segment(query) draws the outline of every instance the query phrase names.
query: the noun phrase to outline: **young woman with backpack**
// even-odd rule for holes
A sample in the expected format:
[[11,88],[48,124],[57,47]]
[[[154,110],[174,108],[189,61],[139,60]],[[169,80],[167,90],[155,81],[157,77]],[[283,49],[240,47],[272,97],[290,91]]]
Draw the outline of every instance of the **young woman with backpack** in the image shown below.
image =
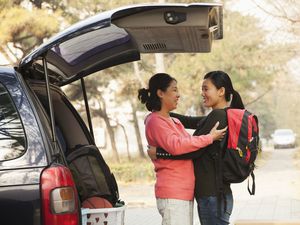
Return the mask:
[[[158,149],[151,147],[148,153],[151,158],[180,160],[185,159],[193,159],[195,179],[195,198],[198,204],[198,213],[201,225],[223,225],[228,224],[233,207],[233,198],[230,184],[223,183],[222,179],[217,177],[216,157],[223,151],[219,141],[215,141],[213,144],[206,147],[201,150],[181,155],[173,156],[167,150],[165,151],[161,148]],[[202,86],[202,94],[204,106],[209,107],[213,110],[204,118],[184,116],[177,114],[170,114],[174,117],[178,118],[186,128],[195,129],[194,136],[207,134],[216,122],[219,121],[219,128],[223,128],[227,126],[226,109],[230,102],[230,108],[234,108],[243,109],[244,107],[242,100],[238,92],[234,90],[231,80],[227,73],[220,71],[213,71],[205,74]]]
[[[192,136],[186,131],[179,120],[170,116],[170,111],[176,109],[180,95],[177,86],[177,81],[169,75],[164,73],[158,73],[151,77],[148,85],[148,89],[143,88],[139,90],[138,97],[151,113],[146,117],[145,121],[146,137],[149,145],[162,147],[169,150],[169,152],[175,155],[191,152],[209,145],[214,141],[220,139],[224,136],[226,129],[216,130],[218,123],[208,132],[204,135],[198,136]],[[162,217],[162,225],[193,225],[193,207],[194,187],[195,181],[192,160],[153,160],[156,174],[155,194],[157,201],[157,208]]]

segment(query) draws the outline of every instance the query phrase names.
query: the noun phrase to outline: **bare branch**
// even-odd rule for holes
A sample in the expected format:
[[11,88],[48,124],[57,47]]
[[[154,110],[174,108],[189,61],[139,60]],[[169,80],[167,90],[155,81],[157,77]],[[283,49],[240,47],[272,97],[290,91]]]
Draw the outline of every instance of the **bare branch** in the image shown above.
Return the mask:
[[296,23],[300,23],[300,20],[294,19],[288,16],[288,13],[285,11],[283,6],[282,5],[278,6],[275,4],[273,4],[273,8],[274,6],[276,10],[282,12],[284,15],[277,14],[265,9],[265,8],[256,2],[256,0],[252,0],[252,1],[260,10],[269,15],[273,17],[278,18],[289,21],[290,22],[294,24]]
[[23,48],[19,46],[14,42],[13,47],[14,45],[14,48],[21,50],[23,53],[24,51],[24,49]]
[[273,89],[270,89],[268,90],[253,100],[249,102],[245,103],[245,106],[248,106],[256,102],[262,98],[269,92]]
[[33,35],[26,35],[28,36],[24,36],[19,38],[14,38],[14,42],[19,42],[29,38],[33,37]]
[[20,60],[18,58],[9,46],[10,45],[6,44],[6,47],[11,54],[13,56],[14,56],[16,61]]
[[14,65],[15,63],[15,62],[10,56],[7,52],[5,48],[1,46],[0,47],[0,52],[4,55],[5,59],[10,63],[7,65]]

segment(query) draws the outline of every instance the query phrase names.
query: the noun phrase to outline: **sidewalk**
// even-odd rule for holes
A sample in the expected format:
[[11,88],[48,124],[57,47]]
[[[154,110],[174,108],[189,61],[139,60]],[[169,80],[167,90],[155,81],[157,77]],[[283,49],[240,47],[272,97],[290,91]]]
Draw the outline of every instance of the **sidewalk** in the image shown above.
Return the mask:
[[246,188],[247,184],[245,182],[241,185],[233,185],[232,189],[236,199],[235,208],[232,217],[232,221],[241,220],[269,220],[273,221],[288,220],[296,220],[300,221],[300,170],[294,166],[294,159],[293,159],[296,149],[281,149],[271,152],[272,154],[270,158],[263,167],[256,169],[256,184],[257,188],[255,196],[251,196],[247,195]]
[[[256,192],[255,196],[249,196],[247,189],[247,182],[240,184],[231,185],[234,195],[234,209],[231,218],[231,225],[238,221],[250,220],[271,221],[279,221],[283,220],[300,221],[300,170],[294,167],[293,156],[296,150],[294,149],[285,149],[283,150],[270,151],[271,155],[264,165],[256,169],[255,173],[256,177]],[[161,218],[157,211],[156,206],[153,188],[153,184],[139,185],[129,186],[121,185],[119,186],[121,196],[125,201],[128,207],[126,211],[125,220],[125,225],[161,225]],[[195,202],[194,221],[194,225],[199,225],[199,223]]]

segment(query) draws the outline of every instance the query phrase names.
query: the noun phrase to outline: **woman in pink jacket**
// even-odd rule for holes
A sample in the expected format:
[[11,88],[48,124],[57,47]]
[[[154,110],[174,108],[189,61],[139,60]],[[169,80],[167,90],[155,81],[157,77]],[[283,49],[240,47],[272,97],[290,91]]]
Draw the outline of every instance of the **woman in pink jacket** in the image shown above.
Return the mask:
[[[215,140],[221,139],[224,136],[226,128],[217,131],[218,122],[208,135],[192,136],[186,131],[181,123],[178,119],[170,117],[169,112],[177,108],[178,101],[180,97],[177,86],[177,81],[169,75],[164,73],[158,73],[151,77],[148,85],[148,89],[143,88],[139,90],[138,97],[151,113],[146,117],[145,121],[146,137],[149,145],[154,146],[159,146],[167,150],[171,155],[177,155],[194,151],[209,145]],[[164,160],[158,159],[153,161],[156,174],[155,194],[157,201],[157,208],[162,217],[162,225],[193,225],[193,208],[194,188],[195,182],[193,164],[192,160]]]

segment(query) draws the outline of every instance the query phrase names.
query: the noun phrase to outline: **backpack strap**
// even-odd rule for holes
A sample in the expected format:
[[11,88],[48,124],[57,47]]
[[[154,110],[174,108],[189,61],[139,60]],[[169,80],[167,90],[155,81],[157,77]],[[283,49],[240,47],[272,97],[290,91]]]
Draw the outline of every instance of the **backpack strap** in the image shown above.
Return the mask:
[[[251,135],[252,137],[255,136],[255,140],[253,140],[258,147],[259,139],[258,132],[259,134],[258,120],[257,116],[253,114],[252,117],[252,122],[251,120],[252,126],[252,131],[251,129],[252,134]],[[252,180],[252,187],[250,190],[250,184],[249,179],[250,181],[250,177],[249,175],[248,182],[247,188],[250,195],[255,195],[255,187],[256,189],[255,182],[255,176],[253,171],[255,166],[254,163],[251,166],[251,173],[250,173]]]
[[[227,128],[226,132],[223,139],[220,142],[221,155],[223,156],[223,154],[227,147],[228,141],[229,129]],[[231,108],[225,108],[224,110],[226,113],[226,119],[228,125],[228,110]]]
[[255,122],[253,127],[252,131],[255,135],[256,136],[256,140],[255,141],[259,149],[259,132],[258,119],[256,115],[253,115],[253,118]]
[[249,194],[251,195],[255,195],[255,176],[252,170],[251,174],[252,180],[252,188],[250,191],[249,182],[250,177],[249,179],[248,177],[248,188],[247,186]]
[[244,110],[244,113],[242,119],[240,130],[240,134],[238,140],[237,146],[239,149],[243,149],[247,146],[249,133],[248,127],[249,123],[248,118],[251,113],[246,110]]

